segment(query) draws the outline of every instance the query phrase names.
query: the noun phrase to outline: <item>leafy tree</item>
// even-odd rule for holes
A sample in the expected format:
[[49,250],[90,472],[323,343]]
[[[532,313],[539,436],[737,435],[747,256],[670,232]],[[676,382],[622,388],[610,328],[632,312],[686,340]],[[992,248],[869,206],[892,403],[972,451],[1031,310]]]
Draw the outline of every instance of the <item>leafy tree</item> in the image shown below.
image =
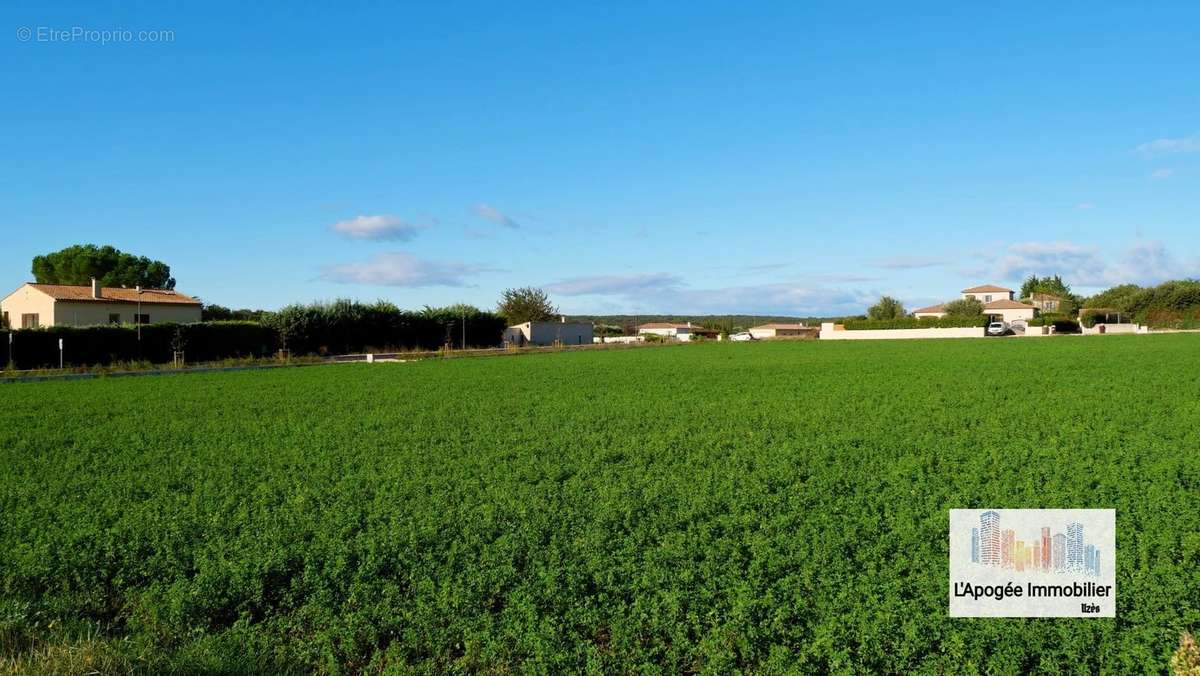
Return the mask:
[[900,301],[890,296],[883,296],[877,303],[868,309],[868,315],[870,319],[879,320],[897,319],[902,317],[906,314],[904,307]]
[[550,321],[559,313],[557,307],[552,304],[548,296],[543,290],[533,287],[522,287],[505,289],[498,305],[498,313],[506,319],[510,325],[533,321]]
[[974,297],[967,297],[948,302],[944,305],[944,309],[948,316],[963,317],[971,317],[981,315],[984,309],[984,304],[978,299]]
[[1108,289],[1086,299],[1082,305],[1089,308],[1106,308],[1129,311],[1134,299],[1146,290],[1135,284],[1122,284]]
[[1059,275],[1040,277],[1032,275],[1023,282],[1020,293],[1020,299],[1029,299],[1033,294],[1038,293],[1048,294],[1056,296],[1062,300],[1058,311],[1070,315],[1074,314],[1082,303],[1082,299],[1071,291],[1070,286],[1065,283]]
[[93,277],[104,286],[115,287],[119,286],[164,289],[174,289],[176,280],[170,276],[170,267],[162,262],[122,252],[111,246],[100,246],[88,244],[71,246],[61,250],[32,258],[32,271],[36,282],[48,284],[87,285]]

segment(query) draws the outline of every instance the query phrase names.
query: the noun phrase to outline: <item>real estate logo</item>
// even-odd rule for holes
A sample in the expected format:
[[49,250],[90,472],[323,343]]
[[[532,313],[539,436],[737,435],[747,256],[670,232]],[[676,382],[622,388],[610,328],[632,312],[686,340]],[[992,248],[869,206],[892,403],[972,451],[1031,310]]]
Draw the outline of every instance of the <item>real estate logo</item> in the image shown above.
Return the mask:
[[950,509],[950,617],[1115,617],[1115,511],[1110,509]]

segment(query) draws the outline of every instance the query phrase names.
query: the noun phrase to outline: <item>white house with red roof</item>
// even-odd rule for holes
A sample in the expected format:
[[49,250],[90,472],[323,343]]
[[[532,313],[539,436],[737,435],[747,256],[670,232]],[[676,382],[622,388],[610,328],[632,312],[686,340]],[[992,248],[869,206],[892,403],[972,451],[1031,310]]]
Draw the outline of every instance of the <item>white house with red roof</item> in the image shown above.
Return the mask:
[[[1037,310],[1035,306],[1013,300],[1013,290],[992,284],[986,284],[961,290],[961,299],[973,298],[979,300],[983,305],[983,312],[994,320],[1009,323],[1019,320],[1032,320]],[[914,310],[913,315],[917,317],[944,317],[946,313],[944,303]]]
[[92,280],[91,286],[81,286],[26,283],[0,301],[0,312],[5,324],[14,329],[54,326],[82,326],[108,324],[143,324],[167,322],[186,323],[201,321],[202,301],[171,289],[153,289],[114,287],[101,287],[98,281]]

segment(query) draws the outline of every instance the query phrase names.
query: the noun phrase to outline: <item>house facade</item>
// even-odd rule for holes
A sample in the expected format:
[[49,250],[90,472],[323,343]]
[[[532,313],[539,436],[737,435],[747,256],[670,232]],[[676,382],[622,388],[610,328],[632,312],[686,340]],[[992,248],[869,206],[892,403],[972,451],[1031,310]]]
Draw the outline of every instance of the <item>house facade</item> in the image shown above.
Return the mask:
[[961,291],[961,295],[962,299],[975,298],[985,305],[1000,300],[1012,300],[1013,290],[1003,287],[988,284],[969,288]]
[[749,328],[747,331],[754,339],[763,339],[783,337],[792,337],[809,336],[815,329],[808,328],[804,323],[769,323]]
[[592,323],[576,322],[568,322],[564,320],[559,322],[537,321],[510,326],[505,330],[503,338],[506,343],[520,347],[529,345],[544,346],[557,344],[566,345],[593,344],[593,327]]
[[173,290],[102,287],[94,280],[90,286],[79,286],[26,283],[0,301],[0,312],[9,327],[16,329],[55,326],[83,326],[109,324],[143,324],[169,322],[188,323],[201,321],[202,301]]
[[[995,285],[987,284],[964,289],[960,293],[960,299],[974,298],[983,304],[983,313],[989,316],[991,321],[1002,321],[1008,323],[1015,321],[1033,319],[1039,309],[1034,305],[1012,300],[1013,290]],[[943,318],[947,314],[944,303],[913,310],[913,316],[920,318],[929,317]]]
[[1033,319],[1037,311],[1034,306],[1011,300],[1001,299],[984,304],[984,314],[988,315],[992,321],[1002,321],[1006,323],[1011,323],[1018,320],[1025,321]]
[[1060,312],[1062,308],[1063,298],[1057,295],[1039,292],[1033,294],[1027,299],[1023,299],[1036,308],[1041,312],[1052,313]]

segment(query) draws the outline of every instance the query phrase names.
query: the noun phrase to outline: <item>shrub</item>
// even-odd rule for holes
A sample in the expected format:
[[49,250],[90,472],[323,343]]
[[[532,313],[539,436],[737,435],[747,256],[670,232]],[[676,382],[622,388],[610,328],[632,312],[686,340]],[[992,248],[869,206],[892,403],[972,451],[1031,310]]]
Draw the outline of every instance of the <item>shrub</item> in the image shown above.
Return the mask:
[[1200,648],[1191,634],[1186,632],[1181,635],[1179,647],[1170,660],[1170,668],[1173,676],[1200,676]]
[[962,298],[949,302],[944,305],[944,309],[948,316],[965,317],[975,317],[983,314],[984,304],[978,299],[972,296],[967,298]]
[[1141,324],[1157,328],[1188,329],[1200,328],[1200,306],[1186,310],[1162,310],[1156,309],[1147,311],[1140,320]]
[[1038,327],[1045,326],[1053,326],[1056,333],[1077,333],[1081,330],[1079,323],[1064,314],[1058,313],[1045,313],[1027,321],[1028,326]]

